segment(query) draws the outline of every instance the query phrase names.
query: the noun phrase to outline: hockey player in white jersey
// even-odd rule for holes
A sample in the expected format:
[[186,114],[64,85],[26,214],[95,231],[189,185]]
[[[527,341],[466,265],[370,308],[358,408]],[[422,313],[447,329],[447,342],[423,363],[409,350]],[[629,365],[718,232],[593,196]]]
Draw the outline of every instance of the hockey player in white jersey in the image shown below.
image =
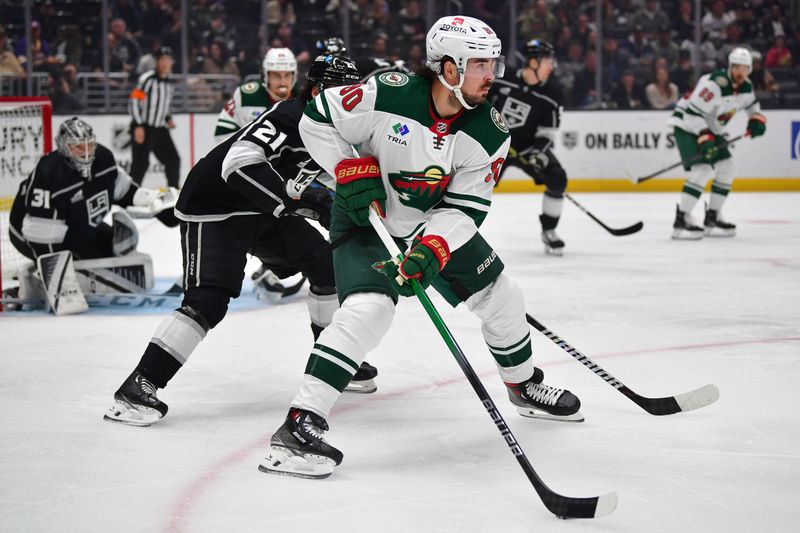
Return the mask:
[[[728,67],[702,76],[693,90],[679,101],[667,124],[674,127],[675,140],[685,169],[690,174],[682,190],[674,224],[672,238],[695,240],[707,236],[732,237],[736,231],[736,225],[725,221],[721,215],[721,210],[730,191],[734,177],[734,167],[732,158],[723,135],[725,126],[738,111],[745,111],[749,117],[746,135],[754,139],[766,132],[766,118],[760,112],[760,106],[748,77],[752,69],[752,55],[746,48],[738,47],[731,51],[728,58]],[[709,179],[714,179],[702,228],[695,222],[691,213],[702,194]]]
[[[406,280],[416,278],[424,288],[432,285],[454,306],[462,302],[481,319],[483,336],[508,390],[510,400],[523,415],[581,422],[579,399],[570,392],[543,384],[543,372],[534,366],[522,291],[503,271],[503,262],[478,231],[490,208],[493,185],[500,172],[511,141],[502,116],[486,102],[491,82],[504,73],[500,40],[488,25],[472,17],[450,16],[437,21],[427,35],[427,67],[417,75],[389,72],[370,78],[367,83],[326,90],[308,104],[300,124],[301,137],[315,161],[336,178],[336,194],[332,212],[331,239],[350,237],[334,250],[334,266],[340,306],[330,326],[320,335],[309,357],[303,383],[259,468],[263,471],[312,478],[328,477],[344,455],[324,440],[329,412],[369,351],[375,348],[389,329],[399,296],[414,295]],[[368,208],[374,203],[380,206],[388,232],[408,245],[405,258],[398,264],[388,259],[389,254],[368,222]]]
[[272,48],[266,54],[263,61],[263,80],[244,83],[236,89],[219,114],[214,135],[216,145],[256,118],[264,111],[276,103],[292,97],[292,89],[297,79],[297,64],[294,54],[287,48]]

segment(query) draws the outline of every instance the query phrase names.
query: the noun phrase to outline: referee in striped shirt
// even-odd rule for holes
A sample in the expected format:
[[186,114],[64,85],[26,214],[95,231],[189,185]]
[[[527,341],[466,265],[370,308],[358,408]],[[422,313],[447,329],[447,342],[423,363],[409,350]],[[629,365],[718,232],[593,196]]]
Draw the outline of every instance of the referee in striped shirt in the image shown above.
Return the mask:
[[174,94],[174,84],[169,78],[174,62],[171,49],[163,46],[156,54],[156,68],[141,75],[136,86],[129,96],[129,109],[132,119],[132,158],[130,175],[137,184],[141,185],[149,164],[149,156],[151,151],[164,166],[168,186],[179,188],[180,158],[169,132],[175,125],[170,113],[171,102]]

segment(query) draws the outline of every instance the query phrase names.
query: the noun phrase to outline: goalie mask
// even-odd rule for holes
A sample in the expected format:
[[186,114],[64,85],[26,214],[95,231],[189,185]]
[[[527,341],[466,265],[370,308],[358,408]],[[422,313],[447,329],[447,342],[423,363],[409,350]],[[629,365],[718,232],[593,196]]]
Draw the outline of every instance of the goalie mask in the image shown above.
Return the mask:
[[[491,65],[493,76],[502,78],[505,68],[505,58],[501,54],[501,42],[494,31],[485,23],[476,18],[464,16],[448,16],[439,19],[429,30],[426,41],[427,65],[438,75],[438,79],[444,86],[453,91],[459,102],[467,109],[473,109],[477,106],[466,104],[461,91],[465,78],[469,74],[469,59],[489,59],[493,60]],[[446,82],[443,75],[443,61],[446,57],[453,59],[459,75],[459,79],[456,85],[451,85]]]
[[59,154],[67,160],[68,164],[77,170],[86,179],[90,178],[91,167],[94,161],[96,152],[96,138],[90,125],[76,116],[62,123],[58,130],[56,137],[56,144]]

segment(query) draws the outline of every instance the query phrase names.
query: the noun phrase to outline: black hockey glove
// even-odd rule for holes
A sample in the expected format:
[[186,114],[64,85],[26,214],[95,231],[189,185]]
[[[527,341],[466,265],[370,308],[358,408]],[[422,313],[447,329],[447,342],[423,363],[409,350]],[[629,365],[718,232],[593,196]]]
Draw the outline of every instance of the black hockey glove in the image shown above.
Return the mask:
[[331,211],[333,203],[333,193],[321,185],[312,184],[304,189],[299,199],[284,198],[284,204],[286,207],[282,214],[302,216],[309,219],[316,220],[326,229],[330,229]]

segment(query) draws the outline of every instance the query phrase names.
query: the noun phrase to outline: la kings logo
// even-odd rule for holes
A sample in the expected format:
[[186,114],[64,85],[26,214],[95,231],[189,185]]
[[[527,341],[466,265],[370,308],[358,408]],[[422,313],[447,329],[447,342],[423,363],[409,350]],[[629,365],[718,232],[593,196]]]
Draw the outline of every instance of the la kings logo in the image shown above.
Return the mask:
[[564,146],[568,149],[573,149],[577,146],[578,142],[578,137],[579,135],[577,131],[563,131],[562,134],[562,142]]
[[443,196],[451,177],[440,166],[432,165],[421,171],[403,171],[389,174],[389,182],[397,193],[401,204],[426,212],[439,202]]
[[92,196],[86,200],[86,204],[88,217],[88,222],[90,226],[97,227],[102,221],[109,210],[109,199],[107,191],[104,190]]
[[509,129],[514,129],[522,126],[527,122],[532,106],[526,103],[511,97],[508,97],[505,101],[501,112],[506,124]]

